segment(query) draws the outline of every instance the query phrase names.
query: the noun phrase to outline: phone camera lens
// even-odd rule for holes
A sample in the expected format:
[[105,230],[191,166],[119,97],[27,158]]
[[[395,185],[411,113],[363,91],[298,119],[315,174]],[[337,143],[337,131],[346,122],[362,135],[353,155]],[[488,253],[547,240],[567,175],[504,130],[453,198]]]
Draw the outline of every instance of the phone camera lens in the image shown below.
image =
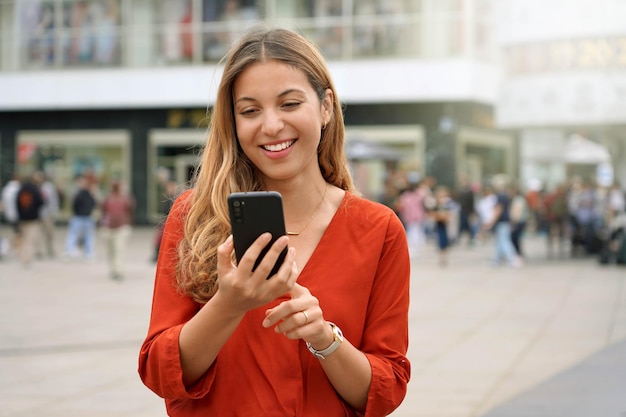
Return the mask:
[[240,206],[240,202],[238,201],[234,201],[233,205],[234,207],[238,207]]

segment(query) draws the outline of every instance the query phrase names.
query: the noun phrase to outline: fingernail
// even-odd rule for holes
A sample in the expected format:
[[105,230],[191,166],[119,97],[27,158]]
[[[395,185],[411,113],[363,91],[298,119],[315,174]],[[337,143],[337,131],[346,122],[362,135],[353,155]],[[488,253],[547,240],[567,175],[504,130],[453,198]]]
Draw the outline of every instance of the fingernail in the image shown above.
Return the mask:
[[265,319],[262,324],[264,328],[265,327],[266,328],[270,326],[270,321],[269,319]]

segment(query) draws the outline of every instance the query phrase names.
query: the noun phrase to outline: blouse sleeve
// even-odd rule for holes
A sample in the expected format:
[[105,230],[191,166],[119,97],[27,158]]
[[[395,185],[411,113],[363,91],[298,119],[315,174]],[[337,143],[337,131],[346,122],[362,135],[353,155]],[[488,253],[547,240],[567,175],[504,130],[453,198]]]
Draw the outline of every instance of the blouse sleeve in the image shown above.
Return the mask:
[[410,272],[410,261],[405,232],[398,218],[391,212],[387,225],[387,229],[368,308],[364,334],[360,349],[366,354],[372,369],[372,377],[365,414],[366,417],[388,415],[399,406],[405,396],[410,374],[410,363],[406,356],[408,345],[408,319]]
[[180,293],[176,287],[175,267],[178,258],[177,247],[183,235],[184,220],[187,192],[176,200],[167,219],[161,242],[155,280],[151,317],[147,336],[141,348],[139,356],[139,374],[144,384],[162,398],[169,399],[179,399],[200,398],[207,394],[213,381],[213,367],[197,382],[187,389],[183,383],[179,346],[179,335],[183,325],[197,313],[201,306],[189,297]]

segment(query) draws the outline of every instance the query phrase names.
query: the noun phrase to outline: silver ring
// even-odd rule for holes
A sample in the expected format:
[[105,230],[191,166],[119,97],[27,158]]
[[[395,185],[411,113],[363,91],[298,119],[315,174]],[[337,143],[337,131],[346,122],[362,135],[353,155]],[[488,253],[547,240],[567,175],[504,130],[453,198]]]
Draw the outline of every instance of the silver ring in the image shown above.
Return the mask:
[[305,323],[304,323],[305,325],[308,324],[309,320],[308,314],[304,311],[301,311],[302,315],[303,313],[305,317]]

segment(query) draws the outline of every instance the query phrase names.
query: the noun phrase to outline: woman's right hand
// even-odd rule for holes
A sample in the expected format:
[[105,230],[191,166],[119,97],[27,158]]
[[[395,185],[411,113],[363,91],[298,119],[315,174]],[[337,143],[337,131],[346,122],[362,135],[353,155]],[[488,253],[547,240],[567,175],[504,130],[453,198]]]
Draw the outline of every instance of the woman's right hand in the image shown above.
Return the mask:
[[242,257],[238,265],[233,264],[232,258],[234,248],[232,235],[228,237],[225,242],[218,247],[217,254],[218,291],[214,296],[221,299],[224,305],[233,309],[232,313],[242,314],[251,309],[262,306],[291,290],[298,278],[298,270],[295,260],[295,248],[290,247],[283,263],[276,274],[267,279],[280,254],[288,244],[289,240],[287,236],[282,236],[276,240],[254,271],[252,269],[255,262],[261,252],[270,241],[272,236],[268,233],[264,233],[252,244]]

